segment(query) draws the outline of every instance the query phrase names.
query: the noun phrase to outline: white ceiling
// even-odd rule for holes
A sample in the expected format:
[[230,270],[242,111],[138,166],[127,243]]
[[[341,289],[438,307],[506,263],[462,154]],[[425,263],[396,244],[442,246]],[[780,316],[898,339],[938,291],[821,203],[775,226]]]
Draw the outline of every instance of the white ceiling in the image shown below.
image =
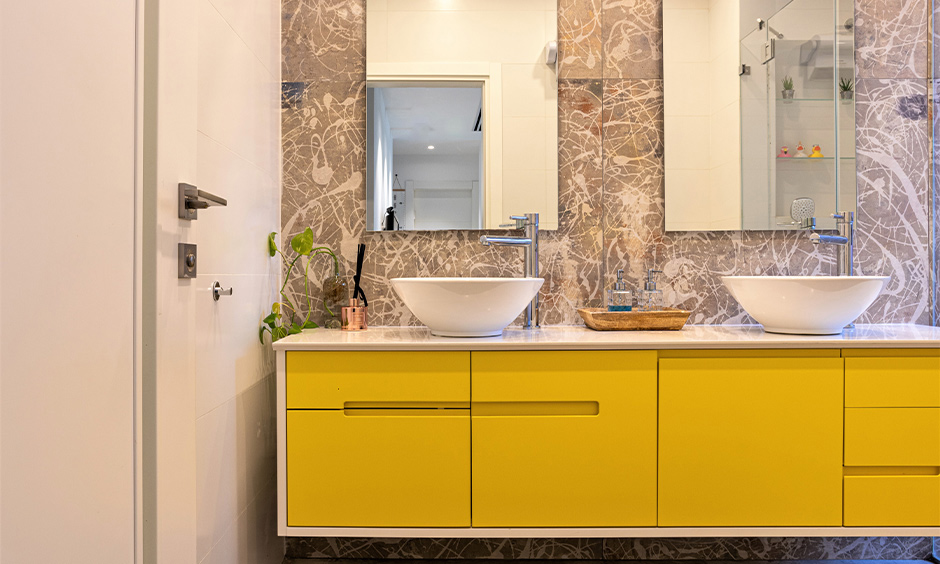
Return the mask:
[[[384,87],[380,89],[385,100],[387,115],[393,140],[393,153],[397,155],[421,155],[436,154],[463,155],[479,153],[482,140],[482,133],[473,131],[481,106],[481,87]],[[428,149],[429,144],[435,147],[433,151]]]

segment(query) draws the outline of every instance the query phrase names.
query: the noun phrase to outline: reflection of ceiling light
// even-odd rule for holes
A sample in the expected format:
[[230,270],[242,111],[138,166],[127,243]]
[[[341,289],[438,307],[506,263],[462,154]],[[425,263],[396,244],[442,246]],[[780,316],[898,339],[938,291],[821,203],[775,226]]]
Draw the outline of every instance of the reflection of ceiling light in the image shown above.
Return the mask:
[[434,150],[435,148],[435,146],[433,145],[428,145],[427,149],[430,150]]

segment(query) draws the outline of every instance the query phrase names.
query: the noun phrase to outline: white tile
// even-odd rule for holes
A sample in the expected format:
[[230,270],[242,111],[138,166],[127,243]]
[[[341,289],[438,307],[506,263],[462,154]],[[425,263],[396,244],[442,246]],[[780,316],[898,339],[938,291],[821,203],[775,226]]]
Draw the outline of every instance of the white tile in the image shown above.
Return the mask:
[[267,254],[267,235],[273,231],[278,231],[278,184],[257,167],[200,132],[197,139],[198,172],[195,182],[200,189],[227,199],[226,207],[213,207],[199,211],[199,217],[190,225],[192,241],[198,244],[199,256],[198,273],[203,274],[275,274],[278,267],[276,261]]
[[665,145],[665,166],[669,169],[704,170],[709,168],[710,139],[709,134],[709,117],[687,117],[673,117],[665,121],[664,139]]
[[664,10],[663,16],[664,22],[663,48],[664,60],[678,62],[704,62],[709,60],[709,14],[707,10]]
[[276,469],[276,451],[275,382],[274,375],[272,374],[238,395],[236,402],[236,426],[239,445],[237,456],[238,476],[239,510],[243,510],[249,501],[255,499],[274,478]]
[[729,229],[740,229],[741,207],[742,193],[741,195],[740,167],[738,162],[731,162],[712,169],[709,176],[710,190],[710,196],[709,209],[714,228]]
[[709,100],[708,83],[710,78],[708,63],[677,63],[667,62],[664,66],[664,111],[666,116],[705,116],[709,114]]
[[544,46],[547,41],[543,12],[495,11],[488,12],[428,11],[389,11],[388,15],[389,29],[388,60],[392,62],[422,61],[431,62],[471,62],[488,61],[508,63],[536,63],[543,59]]
[[705,212],[708,208],[708,170],[676,170],[668,169],[666,173],[665,204],[667,230],[686,230],[707,229],[708,218]]
[[372,12],[387,11],[388,9],[388,4],[387,0],[366,0],[366,10],[367,18]]
[[736,51],[725,51],[709,64],[709,82],[710,99],[709,107],[712,114],[731,103],[740,99],[740,79],[738,75],[738,55]]
[[664,0],[663,5],[663,10],[708,10],[708,0]]
[[280,74],[280,30],[281,6],[278,0],[209,0],[235,32],[247,45],[253,54],[257,57],[272,76],[279,80]]
[[[545,159],[547,139],[546,134],[546,119],[542,117],[525,117],[521,118],[505,117],[503,121],[503,170],[543,170],[547,167]],[[511,187],[504,180],[504,187]]]
[[710,156],[710,161],[712,168],[718,164],[731,161],[740,162],[740,128],[739,105],[735,103],[724,108],[712,117],[709,126],[710,139],[709,146],[711,151]]
[[198,78],[198,107],[197,126],[199,131],[212,138],[274,177],[279,165],[279,119],[280,79],[272,76],[208,0],[200,0],[199,19]]
[[[503,170],[503,215],[506,216],[537,212],[541,215],[547,215],[548,211],[547,200],[545,192],[545,185],[547,181],[546,172],[539,170]],[[504,189],[512,186],[512,190]]]
[[707,26],[709,30],[709,57],[714,58],[717,53],[725,50],[731,45],[736,45],[739,38],[739,22],[737,0],[709,0],[709,9]]
[[366,17],[366,49],[367,69],[369,63],[384,62],[388,62],[388,41],[389,33],[387,12],[383,11],[368,11]]
[[196,420],[196,445],[197,497],[195,501],[197,521],[197,562],[202,560],[222,537],[238,514],[237,477],[237,450],[235,398]]
[[[271,363],[257,337],[261,319],[270,312],[271,304],[276,298],[275,280],[271,276],[253,275],[234,276],[230,275],[200,275],[194,283],[196,326],[201,329],[195,334],[196,348],[195,363],[196,383],[196,418],[204,415],[231,400],[241,391],[248,389],[271,372]],[[216,301],[212,298],[211,286],[216,279],[225,288],[232,288],[233,294]]]
[[279,564],[283,561],[285,553],[283,539],[276,535],[276,500],[274,482],[271,482],[264,492],[251,502],[246,510],[242,512],[226,531],[223,536],[207,555],[201,560],[199,564]]
[[552,100],[557,108],[557,89],[554,77],[544,64],[502,64],[502,73],[503,115],[510,117],[531,117],[544,115],[546,104]]
[[[502,0],[386,0],[388,11],[518,11],[540,12],[545,10],[547,0],[514,0],[510,1]],[[369,4],[374,0],[368,0]]]

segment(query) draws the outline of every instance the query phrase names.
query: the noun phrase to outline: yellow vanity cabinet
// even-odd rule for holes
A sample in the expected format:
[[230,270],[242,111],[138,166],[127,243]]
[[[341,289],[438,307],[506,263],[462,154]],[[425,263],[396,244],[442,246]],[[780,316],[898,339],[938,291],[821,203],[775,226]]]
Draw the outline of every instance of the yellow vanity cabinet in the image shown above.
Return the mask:
[[472,502],[474,527],[601,527],[656,526],[656,351],[500,351],[472,353]]
[[845,393],[844,526],[940,526],[940,351],[935,349],[907,350],[845,350]]
[[746,526],[841,526],[842,517],[843,363],[838,350],[826,351],[736,351],[663,353],[659,362],[659,525],[664,527],[685,526],[741,527]]
[[286,421],[287,525],[300,527],[331,526],[377,527],[470,527],[470,352],[290,352],[286,354]]

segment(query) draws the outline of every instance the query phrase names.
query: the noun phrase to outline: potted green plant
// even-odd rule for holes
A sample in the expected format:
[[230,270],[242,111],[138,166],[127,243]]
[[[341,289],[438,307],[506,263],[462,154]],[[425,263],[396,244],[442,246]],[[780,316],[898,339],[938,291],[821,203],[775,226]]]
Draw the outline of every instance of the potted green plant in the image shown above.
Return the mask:
[[[270,256],[280,255],[286,268],[283,282],[279,292],[279,300],[272,304],[271,312],[262,321],[259,331],[259,338],[263,345],[265,332],[271,334],[273,342],[289,335],[300,333],[304,329],[319,327],[311,318],[314,308],[309,277],[309,272],[313,257],[320,254],[327,254],[333,258],[333,275],[324,282],[324,297],[323,304],[328,314],[334,318],[336,314],[330,306],[338,302],[337,298],[331,294],[342,293],[344,299],[346,284],[339,276],[339,262],[334,252],[327,246],[314,247],[314,234],[310,227],[290,240],[290,249],[287,254],[278,247],[275,232],[269,233],[267,241]],[[286,289],[293,276],[301,276],[303,283],[303,294],[297,304],[292,300]],[[307,257],[307,261],[301,261],[302,257]],[[304,316],[302,309],[307,310]]]
[[782,98],[786,100],[792,100],[794,97],[794,85],[792,77],[786,74],[782,82]]
[[842,78],[839,83],[840,93],[840,98],[843,100],[852,100],[854,95],[854,83],[851,79]]

